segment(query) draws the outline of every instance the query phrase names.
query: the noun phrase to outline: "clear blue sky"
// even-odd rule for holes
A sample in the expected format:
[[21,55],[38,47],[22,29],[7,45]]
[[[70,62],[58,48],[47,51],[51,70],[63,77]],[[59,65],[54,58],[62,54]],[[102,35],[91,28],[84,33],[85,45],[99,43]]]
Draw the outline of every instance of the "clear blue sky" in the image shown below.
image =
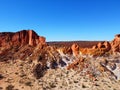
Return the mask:
[[35,30],[38,34],[46,37],[47,41],[55,41],[74,40],[112,40],[114,37],[114,35],[120,33],[120,0],[0,0],[0,32],[14,32],[25,29],[31,29]]

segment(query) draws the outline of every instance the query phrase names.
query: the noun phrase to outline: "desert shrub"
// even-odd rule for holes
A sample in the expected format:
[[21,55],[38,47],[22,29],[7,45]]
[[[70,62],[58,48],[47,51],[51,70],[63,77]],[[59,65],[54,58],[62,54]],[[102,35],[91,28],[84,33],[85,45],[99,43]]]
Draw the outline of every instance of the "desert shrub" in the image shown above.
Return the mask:
[[3,90],[3,87],[0,87],[0,90]]
[[4,78],[2,74],[0,74],[0,80]]
[[41,65],[42,64],[37,64],[33,70],[33,73],[36,78],[37,79],[38,79],[44,75],[47,68],[46,67]]
[[50,87],[51,88],[55,88],[56,87],[55,83],[49,83]]
[[13,90],[14,86],[12,85],[8,85],[6,88],[6,90]]
[[28,81],[30,82],[26,82],[25,85],[28,86],[32,86],[32,82]]
[[86,88],[87,87],[83,84],[82,83],[82,88]]
[[42,55],[39,55],[38,58],[38,62],[42,60],[43,60],[43,59]]

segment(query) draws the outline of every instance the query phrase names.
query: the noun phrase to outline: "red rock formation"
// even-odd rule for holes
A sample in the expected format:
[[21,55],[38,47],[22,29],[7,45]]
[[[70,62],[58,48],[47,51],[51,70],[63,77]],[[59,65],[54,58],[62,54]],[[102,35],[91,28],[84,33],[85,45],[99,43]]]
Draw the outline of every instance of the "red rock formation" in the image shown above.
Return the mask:
[[42,36],[40,36],[39,39],[39,43],[46,44],[46,38]]
[[120,52],[120,34],[116,34],[118,35],[115,35],[115,37],[113,41],[111,43],[112,51],[115,52]]
[[71,48],[73,52],[74,57],[75,56],[79,55],[79,46],[77,44],[73,44],[71,47]]
[[97,49],[101,50],[101,49],[105,51],[109,51],[111,48],[111,44],[107,41],[103,42],[101,42],[91,48],[93,49]]
[[108,51],[111,49],[111,44],[107,41],[104,42],[104,44],[107,52]]
[[30,30],[29,33],[29,45],[33,45],[33,41],[32,36],[33,32],[32,34],[32,30]]
[[29,44],[29,45],[34,46],[35,46],[40,43],[45,43],[46,42],[44,37],[39,36],[32,30],[23,30],[15,33],[7,32],[0,33],[0,47],[8,47],[8,48],[12,46],[21,46]]
[[100,48],[105,48],[105,45],[104,47],[103,42],[101,42],[97,44],[97,46],[100,50]]
[[107,52],[111,51],[111,44],[107,41],[103,41],[105,42],[101,42],[96,45],[91,48],[93,49],[89,49],[87,53],[91,54],[89,55],[97,56],[101,56],[105,54],[109,54]]
[[99,46],[95,45],[91,48],[93,49],[97,49],[98,47]]
[[76,70],[79,69],[79,66],[82,71],[83,69],[85,66],[84,67],[85,63],[84,65],[85,59],[86,58],[78,58],[80,59],[76,60],[72,63],[67,66],[68,71],[69,70],[72,69]]

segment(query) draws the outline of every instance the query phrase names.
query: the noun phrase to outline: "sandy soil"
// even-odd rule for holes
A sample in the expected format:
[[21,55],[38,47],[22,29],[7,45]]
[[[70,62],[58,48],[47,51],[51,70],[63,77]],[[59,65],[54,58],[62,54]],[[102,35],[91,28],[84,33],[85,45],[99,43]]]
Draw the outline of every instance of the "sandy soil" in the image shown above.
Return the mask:
[[65,68],[61,69],[60,68],[56,69],[49,69],[46,71],[44,76],[39,79],[36,79],[33,75],[32,71],[33,71],[34,64],[27,61],[15,60],[17,61],[1,62],[0,63],[0,90],[120,90],[120,80],[117,80],[113,78],[109,78],[109,77],[104,71],[103,75],[99,76],[95,78],[93,78],[88,75],[84,75],[84,73],[78,71],[72,70],[66,70]]

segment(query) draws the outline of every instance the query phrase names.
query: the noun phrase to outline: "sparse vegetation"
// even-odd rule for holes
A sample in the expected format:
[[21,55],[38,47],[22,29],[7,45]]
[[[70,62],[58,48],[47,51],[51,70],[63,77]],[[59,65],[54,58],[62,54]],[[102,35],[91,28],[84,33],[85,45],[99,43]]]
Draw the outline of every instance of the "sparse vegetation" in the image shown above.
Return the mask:
[[0,90],[3,90],[3,87],[0,87]]
[[13,90],[14,88],[14,86],[12,85],[8,85],[6,88],[6,90]]
[[86,88],[87,87],[83,84],[82,83],[82,88]]
[[32,86],[32,82],[28,81],[30,82],[26,82],[25,85],[28,86]]
[[0,76],[0,80],[4,78],[4,77],[1,73]]
[[42,77],[43,77],[43,76],[45,73],[46,67],[44,67],[40,64],[37,64],[33,70],[33,72],[34,76],[38,79]]
[[53,83],[50,83],[50,88],[55,88],[57,86]]

